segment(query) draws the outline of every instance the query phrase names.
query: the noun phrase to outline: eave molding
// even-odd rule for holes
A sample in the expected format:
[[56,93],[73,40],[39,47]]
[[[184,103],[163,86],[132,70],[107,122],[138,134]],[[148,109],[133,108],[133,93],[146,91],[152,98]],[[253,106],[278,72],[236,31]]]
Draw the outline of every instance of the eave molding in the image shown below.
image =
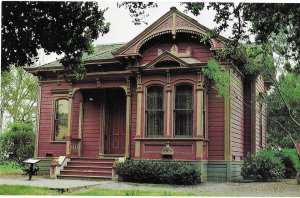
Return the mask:
[[[129,42],[125,45],[112,53],[115,57],[138,55],[140,49],[143,44],[155,37],[165,34],[170,34],[174,40],[176,38],[176,34],[180,32],[185,32],[195,34],[202,36],[206,34],[210,29],[202,25],[195,20],[191,18],[179,11],[174,7],[172,7],[169,12],[168,12],[160,18]],[[221,36],[217,36],[219,37],[210,40],[211,50],[215,50],[218,49],[223,48],[224,44],[227,39]]]

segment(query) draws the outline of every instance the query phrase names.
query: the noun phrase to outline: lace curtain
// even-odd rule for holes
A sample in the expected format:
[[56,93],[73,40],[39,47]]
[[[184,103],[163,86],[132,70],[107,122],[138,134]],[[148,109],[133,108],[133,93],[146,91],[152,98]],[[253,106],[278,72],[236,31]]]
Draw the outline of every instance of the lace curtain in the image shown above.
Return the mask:
[[68,130],[68,103],[69,101],[65,99],[60,99],[55,102],[55,109],[54,128],[54,141],[65,140]]
[[163,136],[164,122],[163,100],[163,87],[159,86],[152,86],[147,88],[146,105],[146,136]]
[[193,132],[193,110],[194,106],[193,95],[193,86],[191,85],[187,85],[183,84],[185,85],[180,85],[176,86],[175,91],[175,98],[174,119],[174,128],[175,136],[192,136]]

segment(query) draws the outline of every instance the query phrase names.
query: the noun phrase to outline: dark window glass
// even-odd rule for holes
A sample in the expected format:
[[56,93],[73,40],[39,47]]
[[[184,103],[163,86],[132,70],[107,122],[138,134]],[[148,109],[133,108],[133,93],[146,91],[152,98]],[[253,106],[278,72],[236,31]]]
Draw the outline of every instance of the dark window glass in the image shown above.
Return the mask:
[[193,86],[184,84],[182,85],[177,85],[175,89],[174,114],[174,130],[175,136],[192,136],[193,132],[193,110],[194,106],[193,95]]
[[60,99],[55,102],[55,109],[54,128],[54,141],[61,141],[66,139],[66,137],[68,130],[68,103],[69,101],[65,99]]
[[163,136],[164,125],[164,121],[163,100],[163,87],[159,86],[152,86],[147,88],[146,101],[146,136]]

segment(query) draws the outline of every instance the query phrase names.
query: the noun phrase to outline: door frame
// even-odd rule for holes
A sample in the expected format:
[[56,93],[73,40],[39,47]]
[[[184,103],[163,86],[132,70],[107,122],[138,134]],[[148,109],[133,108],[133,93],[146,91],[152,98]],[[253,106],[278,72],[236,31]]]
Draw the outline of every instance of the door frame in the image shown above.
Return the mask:
[[120,156],[129,157],[129,153],[130,133],[130,120],[131,114],[130,116],[131,102],[130,83],[125,84],[127,85],[116,87],[108,87],[104,89],[101,90],[105,93],[101,95],[100,102],[100,110],[99,108],[100,114],[100,118],[99,122],[100,126],[100,142],[99,147],[100,145],[99,152],[99,157],[102,158],[106,156],[111,156],[114,154],[107,154],[104,152],[105,148],[105,131],[106,115],[105,111],[106,103],[105,97],[106,99],[106,91],[104,90],[110,89],[119,88],[123,90],[124,91],[125,103],[125,130],[125,150],[123,155],[117,155]]

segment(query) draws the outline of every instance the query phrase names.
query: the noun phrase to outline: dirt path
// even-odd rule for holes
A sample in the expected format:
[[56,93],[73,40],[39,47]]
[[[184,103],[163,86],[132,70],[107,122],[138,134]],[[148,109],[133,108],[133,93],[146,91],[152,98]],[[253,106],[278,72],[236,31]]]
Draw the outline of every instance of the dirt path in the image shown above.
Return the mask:
[[233,183],[225,182],[221,183],[213,182],[208,182],[192,186],[165,185],[153,184],[140,184],[132,183],[118,182],[110,181],[99,185],[100,188],[112,189],[116,189],[121,190],[121,189],[132,190],[155,190],[170,191],[189,192],[209,196],[237,196],[258,197],[270,197],[274,196],[279,197],[300,197],[300,185],[297,185],[295,179],[286,179],[279,182],[264,182],[242,183]]

